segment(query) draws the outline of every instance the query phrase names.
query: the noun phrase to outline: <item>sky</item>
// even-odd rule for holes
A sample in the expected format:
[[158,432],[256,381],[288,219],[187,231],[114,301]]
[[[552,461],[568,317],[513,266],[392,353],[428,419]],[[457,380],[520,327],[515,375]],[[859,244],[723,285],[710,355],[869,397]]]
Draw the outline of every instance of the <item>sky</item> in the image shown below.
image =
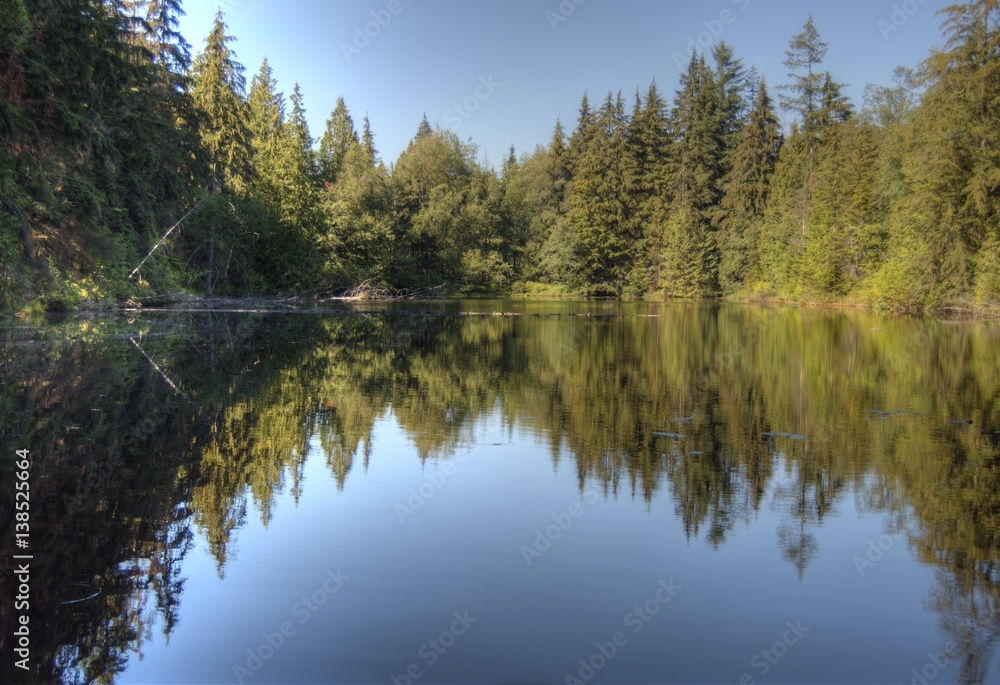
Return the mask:
[[890,84],[896,66],[916,67],[942,41],[938,12],[949,0],[705,0],[698,2],[630,0],[236,0],[188,0],[180,29],[195,53],[202,48],[217,9],[222,8],[238,59],[246,68],[247,87],[266,55],[286,96],[298,81],[303,91],[312,136],[319,138],[339,95],[343,96],[358,128],[367,113],[383,160],[391,166],[414,135],[424,113],[431,122],[479,145],[480,160],[499,168],[511,144],[521,154],[549,141],[557,117],[572,131],[584,91],[598,106],[609,91],[622,91],[631,104],[637,88],[644,93],[653,79],[670,102],[679,84],[678,62],[686,67],[691,51],[726,40],[746,66],[756,66],[772,89],[788,80],[783,62],[790,38],[800,32],[810,13],[829,49],[823,65],[860,108],[866,83]]

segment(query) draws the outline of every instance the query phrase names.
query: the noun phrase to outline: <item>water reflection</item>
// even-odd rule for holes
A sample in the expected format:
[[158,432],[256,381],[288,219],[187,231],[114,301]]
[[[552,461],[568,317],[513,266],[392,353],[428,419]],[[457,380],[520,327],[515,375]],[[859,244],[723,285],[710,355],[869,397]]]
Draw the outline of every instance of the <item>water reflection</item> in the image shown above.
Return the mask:
[[[475,428],[488,418],[503,433],[523,429],[547,445],[554,467],[575,469],[581,493],[595,484],[608,498],[647,501],[667,493],[688,541],[722,550],[764,512],[780,518],[774,532],[784,560],[802,581],[823,549],[819,529],[843,510],[873,514],[937,574],[926,605],[940,616],[940,630],[955,645],[961,682],[977,683],[999,678],[995,659],[1000,631],[1000,339],[996,326],[878,319],[867,313],[698,305],[502,305],[520,316],[489,316],[500,304],[476,303],[476,316],[456,316],[457,311],[382,311],[324,316],[193,314],[95,322],[69,320],[44,331],[8,328],[0,352],[0,440],[5,454],[28,447],[32,453],[32,608],[34,680],[49,682],[112,682],[144,644],[172,634],[185,590],[180,568],[196,532],[206,539],[220,577],[226,577],[235,536],[251,520],[270,523],[279,494],[289,492],[297,503],[303,491],[306,457],[317,448],[342,490],[350,473],[381,457],[373,448],[379,423],[391,415],[426,462],[445,460],[482,442]],[[15,617],[12,601],[0,603],[1,646],[9,654]],[[7,571],[13,551],[13,519],[6,515],[0,537]],[[13,490],[13,467],[7,459],[0,468],[5,491]],[[12,600],[14,587],[5,572],[4,595]],[[20,682],[11,668],[3,682]]]

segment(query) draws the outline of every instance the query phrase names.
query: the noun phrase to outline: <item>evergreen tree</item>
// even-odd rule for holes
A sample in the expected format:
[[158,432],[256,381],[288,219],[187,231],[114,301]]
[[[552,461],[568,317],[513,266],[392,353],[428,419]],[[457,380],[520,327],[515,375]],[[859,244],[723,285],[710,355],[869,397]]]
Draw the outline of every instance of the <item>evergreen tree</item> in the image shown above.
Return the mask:
[[417,132],[417,138],[421,138],[429,135],[433,133],[433,130],[427,118],[426,112],[424,113]]
[[781,149],[771,182],[763,219],[760,224],[757,246],[757,257],[759,261],[759,274],[753,288],[765,295],[779,295],[793,299],[801,293],[798,272],[809,226],[812,194],[817,175],[802,173],[810,168],[812,148],[808,137],[794,127]]
[[1000,290],[1000,225],[998,221],[1000,173],[1000,6],[995,0],[974,0],[944,8],[945,49],[932,55],[923,66],[926,91],[913,119],[914,153],[905,160],[904,169],[912,194],[899,202],[891,259],[883,276],[883,291],[889,299],[911,305],[932,305],[958,300],[972,291],[982,300],[993,299]]
[[732,47],[723,41],[712,48],[712,54],[715,65],[714,72],[714,81],[718,90],[717,97],[725,168],[731,168],[733,164],[733,156],[737,147],[739,134],[746,122],[747,112],[757,91],[752,92],[748,102],[743,95],[747,91],[748,74],[741,60],[736,58]]
[[285,176],[283,180],[285,186],[281,201],[283,221],[308,235],[315,230],[315,210],[317,202],[317,174],[314,161],[313,148],[313,140],[309,131],[303,97],[298,83],[295,83],[290,99],[291,110],[284,126],[281,154]]
[[720,205],[722,213],[719,232],[720,260],[720,284],[724,293],[733,294],[751,278],[758,265],[758,230],[770,192],[770,185],[782,143],[779,125],[764,79],[760,79],[754,103],[734,156],[734,165]]
[[277,91],[278,85],[266,56],[259,71],[253,78],[248,98],[248,126],[255,153],[259,153],[262,149],[273,148],[276,144],[285,121],[285,104],[283,94]]
[[277,91],[278,85],[266,56],[258,74],[253,77],[248,99],[248,123],[252,152],[252,163],[255,175],[252,184],[253,196],[265,205],[275,218],[282,216],[280,208],[285,186],[281,179],[281,155],[286,117],[284,96]]
[[565,132],[561,120],[557,119],[548,150],[551,160],[549,167],[549,180],[552,190],[552,199],[550,205],[550,209],[557,212],[561,211],[562,205],[565,197],[565,193],[571,177],[569,153],[567,145]]
[[337,99],[335,108],[327,122],[325,132],[320,141],[319,156],[320,175],[323,181],[328,184],[334,184],[342,167],[346,156],[350,149],[360,143],[353,121],[342,96]]
[[326,261],[323,267],[324,287],[332,288],[354,285],[368,280],[388,284],[392,276],[393,240],[393,217],[389,174],[383,165],[376,164],[364,145],[353,145],[345,154],[336,184],[327,187],[323,200],[327,229],[320,238]]
[[653,81],[649,87],[643,101],[637,99],[635,113],[630,123],[628,134],[629,156],[634,166],[635,179],[632,192],[642,230],[634,273],[630,277],[630,289],[637,294],[653,288],[660,278],[660,259],[664,245],[663,229],[668,213],[669,202],[671,141],[665,101]]
[[[632,192],[634,181],[634,167],[628,151],[627,138],[627,119],[621,94],[614,98],[610,92],[592,124],[593,136],[580,149],[582,155],[575,160],[576,168],[567,201],[567,218],[570,228],[579,236],[585,276],[598,290],[622,295],[635,262],[635,250],[640,226]],[[586,122],[587,112],[582,108],[582,120]]]
[[363,121],[363,129],[361,142],[366,154],[371,161],[373,165],[379,163],[378,149],[375,144],[375,137],[372,132],[370,123],[367,113]]
[[582,98],[576,127],[569,140],[568,153],[568,164],[571,171],[575,176],[577,162],[586,154],[589,145],[596,133],[596,117],[590,106],[588,94],[585,92]]
[[[718,276],[718,252],[712,219],[720,196],[720,184],[725,172],[723,161],[724,133],[720,124],[718,89],[712,72],[707,66],[703,57],[693,53],[688,71],[681,76],[681,88],[676,96],[669,127],[673,138],[671,168],[672,176],[671,211],[675,216],[667,222],[673,235],[665,240],[662,275],[657,287],[668,294],[687,297],[714,294],[717,288]],[[677,231],[688,232],[682,241],[677,238]],[[697,273],[697,279],[690,279],[692,273]]]
[[191,65],[190,46],[178,30],[180,17],[185,16],[180,0],[149,0],[146,10],[146,19],[150,33],[154,63],[162,65],[175,74],[185,74]]
[[816,68],[823,62],[829,47],[827,43],[822,41],[811,14],[801,33],[791,39],[784,64],[789,70],[788,76],[792,83],[778,87],[790,95],[780,95],[781,108],[797,113],[806,134],[812,133],[819,123],[817,115],[822,109],[825,89],[829,91],[829,86],[824,87],[829,76]]
[[204,49],[194,61],[192,96],[194,104],[201,116],[200,133],[202,144],[208,155],[210,170],[215,186],[241,194],[247,191],[251,173],[249,133],[247,129],[246,103],[243,98],[245,86],[244,69],[236,60],[236,56],[228,46],[236,39],[227,35],[221,9],[217,14]]
[[[526,181],[533,180],[531,198],[524,201],[527,211],[531,213],[527,254],[531,260],[527,276],[543,283],[564,288],[569,291],[576,291],[585,285],[582,277],[581,252],[578,236],[570,229],[565,215],[566,203],[571,180],[570,153],[562,123],[558,118],[548,148],[533,155],[519,178]],[[528,174],[535,169],[539,171],[533,176]]]
[[813,295],[841,297],[851,292],[871,269],[867,261],[874,256],[869,248],[874,224],[874,195],[877,149],[872,129],[864,124],[840,122],[829,127],[817,170],[816,186],[798,278],[801,286]]

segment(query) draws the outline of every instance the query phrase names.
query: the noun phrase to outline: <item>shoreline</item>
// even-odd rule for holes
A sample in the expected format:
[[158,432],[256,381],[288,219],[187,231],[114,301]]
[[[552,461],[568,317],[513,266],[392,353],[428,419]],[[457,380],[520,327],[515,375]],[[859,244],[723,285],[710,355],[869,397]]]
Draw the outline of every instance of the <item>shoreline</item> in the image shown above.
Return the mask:
[[[929,316],[942,321],[965,320],[1000,321],[1000,306],[978,306],[967,303],[955,304],[923,309],[886,308],[864,303],[812,300],[800,301],[781,298],[735,297],[690,299],[670,298],[600,298],[567,295],[525,296],[503,293],[466,295],[443,293],[437,288],[438,295],[428,297],[426,292],[373,297],[369,292],[327,297],[303,296],[265,296],[261,297],[225,296],[204,297],[185,293],[174,293],[129,299],[119,303],[83,302],[76,307],[58,311],[31,312],[23,311],[0,315],[0,320],[7,318],[23,319],[27,317],[68,314],[97,314],[153,312],[296,313],[332,313],[322,305],[339,304],[385,304],[407,302],[485,301],[490,300],[567,302],[574,301],[613,301],[655,304],[678,303],[729,303],[733,304],[839,310],[866,310],[890,316]],[[508,312],[473,313],[482,316],[521,315]]]

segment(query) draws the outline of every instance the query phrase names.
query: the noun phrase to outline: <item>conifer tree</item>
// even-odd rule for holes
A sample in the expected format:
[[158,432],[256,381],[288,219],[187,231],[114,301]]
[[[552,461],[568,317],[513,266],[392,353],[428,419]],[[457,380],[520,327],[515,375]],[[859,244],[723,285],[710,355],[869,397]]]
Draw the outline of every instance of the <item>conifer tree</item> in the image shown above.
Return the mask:
[[372,131],[368,115],[366,114],[363,120],[363,128],[361,142],[367,156],[371,161],[373,165],[378,164],[379,162],[378,150],[375,143],[375,137]]
[[331,184],[335,183],[348,152],[353,146],[360,144],[359,138],[354,126],[353,120],[342,96],[337,99],[335,108],[327,122],[325,131],[320,141],[319,156],[320,176],[324,183]]
[[935,53],[923,64],[926,91],[914,116],[915,152],[903,166],[913,194],[897,206],[899,230],[893,241],[892,259],[885,281],[913,283],[908,292],[895,292],[892,299],[906,298],[908,304],[931,305],[958,300],[972,291],[981,299],[993,299],[1000,290],[1000,224],[1000,77],[1000,5],[994,0],[974,0],[942,9],[946,42],[943,50]]
[[823,91],[827,75],[817,69],[822,64],[828,50],[828,43],[822,41],[811,14],[801,32],[791,39],[784,64],[789,70],[788,76],[792,83],[779,86],[779,90],[790,94],[779,96],[782,108],[796,113],[806,133],[812,133],[817,124],[816,116],[823,104]]
[[252,152],[252,162],[255,176],[252,184],[253,196],[265,205],[275,218],[282,216],[280,208],[285,187],[282,177],[281,156],[286,115],[284,96],[276,90],[278,85],[266,56],[259,71],[253,78],[248,99],[248,123]]
[[666,105],[654,82],[651,82],[643,101],[637,97],[635,113],[630,123],[628,135],[629,155],[634,166],[635,180],[633,187],[634,202],[642,228],[640,240],[636,247],[638,255],[634,272],[630,278],[630,286],[633,292],[640,293],[655,287],[660,277],[659,269],[665,238],[663,231],[669,212],[670,167],[671,143]]
[[[671,167],[672,185],[671,209],[672,217],[667,223],[669,227],[662,258],[663,267],[658,289],[672,295],[687,297],[714,294],[717,288],[718,276],[718,252],[714,227],[711,220],[720,196],[719,186],[724,174],[723,155],[724,136],[720,123],[718,89],[712,72],[707,66],[703,57],[693,53],[688,70],[681,78],[681,88],[676,97],[670,120],[670,128],[673,139]],[[686,233],[681,240],[678,232]]]
[[243,98],[245,86],[244,69],[228,46],[236,39],[227,34],[221,9],[217,14],[204,49],[196,58],[193,65],[194,81],[192,89],[193,102],[201,117],[200,133],[202,144],[208,155],[210,172],[217,187],[241,194],[248,190],[251,173],[249,133],[247,129],[246,103]]
[[764,79],[760,79],[754,103],[746,125],[741,132],[739,144],[734,155],[734,163],[721,204],[721,216],[718,242],[720,247],[720,283],[724,293],[733,294],[753,276],[758,264],[758,230],[770,192],[770,185],[782,143],[779,125]]
[[[627,122],[621,92],[616,98],[610,92],[594,120],[592,137],[580,148],[582,155],[575,160],[576,169],[567,201],[567,219],[571,228],[579,237],[585,274],[590,284],[601,290],[619,295],[623,294],[634,263],[639,224],[633,197],[634,170],[627,147]],[[590,113],[581,108],[584,123]]]

